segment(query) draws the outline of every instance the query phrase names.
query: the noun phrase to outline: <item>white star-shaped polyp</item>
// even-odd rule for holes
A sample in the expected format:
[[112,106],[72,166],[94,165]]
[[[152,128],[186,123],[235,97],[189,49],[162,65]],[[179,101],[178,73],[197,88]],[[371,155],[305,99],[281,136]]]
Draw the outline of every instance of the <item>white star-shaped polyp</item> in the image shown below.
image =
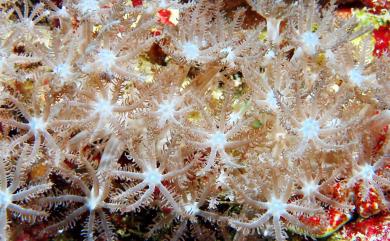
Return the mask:
[[113,107],[111,103],[107,100],[102,98],[99,98],[94,104],[94,112],[102,116],[108,116],[112,114],[112,111]]
[[287,204],[282,201],[282,200],[278,198],[272,197],[270,201],[266,203],[267,208],[267,212],[272,214],[272,216],[277,217],[279,217],[287,212],[286,210],[287,206]]
[[53,72],[61,78],[68,79],[72,76],[72,72],[71,67],[68,63],[63,63],[54,67]]
[[307,181],[309,182],[305,182],[303,186],[302,191],[305,196],[311,196],[314,192],[318,190],[319,186],[318,184],[313,181]]
[[6,208],[12,201],[12,195],[9,194],[7,189],[4,193],[4,191],[0,191],[0,208]]
[[100,195],[96,196],[95,194],[94,196],[94,189],[92,188],[90,197],[88,198],[87,203],[88,204],[86,204],[89,210],[91,211],[95,209],[96,209],[99,204],[101,200],[99,199],[101,198]]
[[348,72],[348,76],[352,83],[360,87],[365,80],[367,78],[362,74],[362,70],[359,68],[357,68],[355,67]]
[[170,120],[174,120],[175,118],[174,116],[176,111],[176,107],[177,101],[173,100],[164,100],[163,102],[158,105],[158,109],[156,112],[158,116],[159,120],[159,125],[160,127],[166,123],[166,121]]
[[117,60],[116,54],[111,51],[107,49],[104,49],[100,50],[97,56],[98,60],[97,60],[100,65],[107,71],[109,71],[116,63],[116,58]]
[[374,166],[367,164],[366,164],[362,166],[359,166],[358,177],[359,175],[362,179],[369,180],[373,180],[373,179],[376,174],[375,175],[375,170]]
[[217,132],[211,135],[208,141],[210,145],[210,146],[215,147],[221,149],[223,149],[227,143],[226,134],[225,134],[221,132],[217,131]]
[[191,42],[185,42],[182,46],[182,51],[184,56],[189,60],[197,60],[200,55],[200,51],[199,46]]
[[157,185],[161,184],[161,182],[163,178],[163,176],[158,170],[154,169],[150,169],[144,173],[144,178],[145,182],[149,185]]
[[309,118],[310,119],[306,119],[301,125],[301,127],[299,130],[305,139],[312,139],[318,137],[320,129],[320,125],[319,124],[316,120]]
[[30,119],[29,125],[31,130],[35,133],[37,133],[39,131],[44,131],[46,128],[46,123],[43,119],[42,117],[34,117]]
[[303,45],[305,52],[306,50],[308,54],[313,55],[316,53],[316,47],[318,46],[319,42],[319,38],[316,33],[310,32],[306,32],[302,34],[301,39],[302,42],[304,46]]

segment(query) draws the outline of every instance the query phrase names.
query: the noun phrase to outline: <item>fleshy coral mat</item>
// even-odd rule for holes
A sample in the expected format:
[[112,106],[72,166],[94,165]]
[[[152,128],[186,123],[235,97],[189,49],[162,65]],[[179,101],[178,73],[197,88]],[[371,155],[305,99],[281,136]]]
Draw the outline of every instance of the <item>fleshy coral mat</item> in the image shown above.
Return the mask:
[[389,213],[390,209],[390,43],[389,1],[281,0],[0,0],[0,241],[57,241],[166,240],[172,241],[319,240],[390,241]]

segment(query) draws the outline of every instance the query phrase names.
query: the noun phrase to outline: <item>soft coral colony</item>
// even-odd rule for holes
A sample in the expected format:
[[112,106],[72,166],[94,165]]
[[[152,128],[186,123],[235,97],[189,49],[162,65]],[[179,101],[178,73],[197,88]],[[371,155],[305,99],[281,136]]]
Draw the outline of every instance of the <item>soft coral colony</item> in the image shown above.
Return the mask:
[[[126,230],[117,218],[154,210],[154,220],[148,228],[143,228],[144,234],[127,233],[127,239],[150,239],[245,240],[250,237],[284,240],[293,232],[312,237],[324,237],[344,224],[354,214],[365,218],[389,211],[390,161],[387,129],[390,122],[390,59],[385,50],[382,56],[372,56],[370,35],[372,27],[359,27],[355,17],[344,19],[335,14],[335,0],[320,6],[314,1],[294,1],[248,0],[246,6],[224,13],[224,1],[212,0],[186,1],[161,0],[151,1],[88,0],[42,1],[38,3],[0,0],[0,131],[0,240],[14,240],[19,220],[44,228],[39,239],[52,238],[81,225],[80,235],[87,240],[123,240]],[[264,20],[248,24],[248,11]],[[351,44],[356,37],[363,39],[360,45]],[[146,224],[130,223],[130,227]]]

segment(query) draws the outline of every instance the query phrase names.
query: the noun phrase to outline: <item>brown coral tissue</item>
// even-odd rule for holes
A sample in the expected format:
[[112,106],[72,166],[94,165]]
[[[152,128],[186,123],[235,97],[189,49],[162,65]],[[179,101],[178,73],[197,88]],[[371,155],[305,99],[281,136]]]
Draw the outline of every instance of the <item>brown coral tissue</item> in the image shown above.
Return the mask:
[[[387,129],[390,122],[390,57],[385,53],[379,57],[372,55],[370,34],[374,27],[359,27],[357,18],[337,15],[337,1],[298,0],[294,1],[272,0],[225,1],[219,0],[68,0],[58,1],[0,0],[0,240],[237,240],[288,240],[298,236],[309,238],[324,237],[354,216],[366,217],[389,211],[390,172],[389,139]],[[363,40],[357,45],[352,41],[358,38]],[[341,220],[331,221],[336,216]]]

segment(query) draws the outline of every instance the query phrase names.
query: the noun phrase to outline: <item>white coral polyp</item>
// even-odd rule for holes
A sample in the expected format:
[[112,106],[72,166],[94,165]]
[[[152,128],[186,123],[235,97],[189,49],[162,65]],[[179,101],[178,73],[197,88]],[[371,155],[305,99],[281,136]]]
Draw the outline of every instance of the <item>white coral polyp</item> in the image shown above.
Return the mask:
[[300,129],[299,130],[304,138],[307,139],[312,139],[318,137],[320,129],[320,127],[319,122],[311,118],[304,120],[303,122]]
[[101,201],[101,199],[100,195],[96,196],[94,193],[94,189],[92,188],[90,197],[88,198],[86,206],[87,206],[90,211],[95,210],[98,206]]
[[371,165],[367,164],[366,164],[362,166],[359,166],[358,176],[362,178],[362,179],[369,180],[373,180],[374,176],[376,175],[375,172],[375,167]]
[[165,100],[161,102],[158,106],[157,114],[159,119],[159,126],[162,127],[168,120],[172,120],[176,118],[174,116],[176,111],[176,107],[177,101],[174,99],[171,100]]
[[266,203],[267,207],[267,212],[271,214],[275,217],[279,217],[286,213],[287,204],[282,201],[281,199],[274,197],[272,197],[270,201]]
[[366,78],[362,73],[362,70],[359,68],[355,67],[348,72],[348,76],[352,83],[359,87],[362,85]]
[[217,131],[217,132],[211,135],[209,139],[209,143],[212,147],[223,148],[227,143],[226,134],[225,134],[221,132]]
[[12,195],[9,194],[7,190],[5,191],[0,191],[0,208],[6,208],[12,201]]
[[194,61],[198,59],[200,55],[200,51],[199,46],[191,42],[185,42],[182,46],[182,50],[183,54],[186,59]]
[[159,185],[163,179],[163,176],[158,170],[152,169],[144,173],[145,182],[150,185]]
[[107,49],[104,49],[100,50],[97,56],[97,62],[107,71],[109,71],[116,63],[117,56],[111,51]]
[[307,54],[312,55],[316,54],[316,49],[319,44],[319,38],[317,34],[312,32],[306,32],[302,34],[301,39],[303,46],[304,49]]
[[102,98],[99,98],[94,104],[94,110],[95,114],[98,114],[102,116],[108,116],[112,114],[113,107],[110,101],[107,100]]
[[46,123],[43,119],[42,117],[32,117],[29,123],[30,128],[34,134],[40,131],[44,131],[46,128]]
[[306,196],[311,196],[314,192],[318,190],[319,186],[318,184],[313,181],[309,181],[309,182],[304,183],[302,190],[303,194]]
[[72,71],[72,67],[67,63],[63,63],[54,67],[53,72],[61,78],[66,80],[72,77],[73,73]]

